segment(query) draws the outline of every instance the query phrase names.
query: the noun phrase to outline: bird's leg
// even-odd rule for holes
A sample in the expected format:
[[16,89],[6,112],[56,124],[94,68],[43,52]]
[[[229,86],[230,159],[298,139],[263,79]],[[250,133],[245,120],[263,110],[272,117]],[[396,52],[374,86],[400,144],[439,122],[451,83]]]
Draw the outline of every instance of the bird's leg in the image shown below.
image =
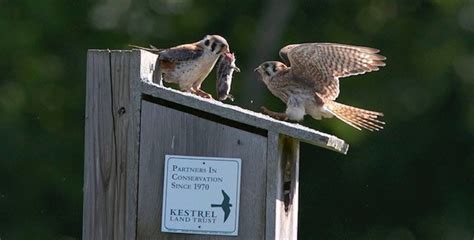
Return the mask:
[[192,87],[188,90],[183,90],[181,91],[189,92],[198,96],[200,96],[204,98],[212,99],[212,95],[205,92],[199,89]]
[[268,110],[266,107],[262,106],[261,109],[262,113],[278,120],[284,121],[288,121],[288,117],[287,114],[283,113],[280,113]]
[[196,88],[194,93],[195,94],[204,98],[213,99],[212,95],[200,89]]

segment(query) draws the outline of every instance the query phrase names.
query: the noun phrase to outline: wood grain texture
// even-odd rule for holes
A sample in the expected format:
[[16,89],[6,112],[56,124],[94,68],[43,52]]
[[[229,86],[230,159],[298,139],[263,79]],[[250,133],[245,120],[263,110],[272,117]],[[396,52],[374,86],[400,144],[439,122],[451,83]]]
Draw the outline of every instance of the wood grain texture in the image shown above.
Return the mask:
[[267,138],[267,166],[266,183],[267,181],[266,190],[266,227],[265,240],[274,240],[278,239],[277,229],[281,229],[281,222],[276,218],[279,218],[279,214],[277,212],[277,206],[279,191],[283,191],[283,177],[280,171],[280,164],[281,154],[279,150],[281,146],[280,146],[279,142],[280,136],[277,132],[273,131],[269,131]]
[[135,239],[136,231],[136,218],[137,196],[140,102],[141,95],[140,86],[141,79],[149,78],[150,73],[141,68],[150,68],[149,61],[154,63],[156,55],[148,55],[141,52],[123,51],[110,51],[92,50],[88,52],[85,133],[85,160],[83,226],[83,239]]
[[[251,239],[263,239],[265,232],[265,215],[266,169],[267,146],[265,137],[201,118],[194,115],[145,101],[142,101],[141,143],[140,148],[138,213],[137,239]],[[239,222],[239,232],[237,237],[221,236],[161,233],[161,223],[163,188],[163,179],[165,154],[201,156],[233,157],[242,158],[242,167]]]
[[126,239],[136,239],[138,195],[138,165],[139,157],[141,110],[141,99],[142,95],[141,90],[141,81],[151,81],[157,55],[144,51],[133,51],[130,55],[130,50],[123,53],[131,57],[130,68],[131,73],[130,77],[129,86],[131,90],[130,94],[129,113],[128,135],[127,178],[126,214],[126,225],[122,226],[126,229]]
[[210,100],[187,93],[168,88],[149,82],[142,82],[142,91],[143,93],[169,101],[184,105],[209,113],[218,115],[228,119],[236,121],[252,126],[267,130],[275,131],[282,134],[295,138],[307,143],[339,152],[345,154],[348,152],[349,145],[342,140],[334,136],[297,124],[276,120],[268,116],[232,105],[231,105],[214,100]]
[[[297,239],[297,235],[299,186],[299,140],[285,136],[273,131],[268,131],[268,140],[267,177],[267,186],[266,190],[267,194],[266,201],[266,234],[265,239],[270,240],[278,239],[283,240]],[[284,185],[287,180],[290,184],[289,193],[285,193]],[[289,194],[289,205],[285,211],[285,194]]]
[[110,68],[110,56],[108,51],[89,51],[87,63],[86,104],[85,127],[85,154],[84,189],[83,239],[106,239],[111,237],[114,233],[113,222],[115,221],[113,213],[113,208],[109,205],[115,201],[116,188],[115,187],[116,176],[115,167],[115,141],[112,111],[112,92]]
[[[289,188],[279,192],[278,196],[276,212],[280,214],[279,219],[280,223],[279,234],[276,239],[288,239],[290,240],[297,239],[298,221],[299,195],[299,140],[285,136],[281,136],[279,140],[281,148],[280,147],[282,165],[280,171],[283,171],[283,184],[290,183]],[[285,201],[289,201],[289,203],[285,203]]]

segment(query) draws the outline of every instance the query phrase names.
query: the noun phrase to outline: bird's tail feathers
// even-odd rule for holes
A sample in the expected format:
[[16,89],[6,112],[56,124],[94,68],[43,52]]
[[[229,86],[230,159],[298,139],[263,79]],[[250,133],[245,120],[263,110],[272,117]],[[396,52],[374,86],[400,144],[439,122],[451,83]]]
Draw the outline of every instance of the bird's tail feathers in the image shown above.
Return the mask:
[[359,130],[362,128],[366,129],[370,131],[378,131],[382,129],[385,122],[376,119],[383,116],[383,113],[379,112],[371,111],[358,108],[346,105],[332,101],[329,101],[324,104],[327,110],[339,119],[353,127]]
[[129,47],[131,47],[135,49],[139,49],[151,52],[156,54],[157,53],[161,52],[165,49],[161,49],[154,47],[156,46],[150,45],[150,47],[149,48],[135,45],[129,44]]

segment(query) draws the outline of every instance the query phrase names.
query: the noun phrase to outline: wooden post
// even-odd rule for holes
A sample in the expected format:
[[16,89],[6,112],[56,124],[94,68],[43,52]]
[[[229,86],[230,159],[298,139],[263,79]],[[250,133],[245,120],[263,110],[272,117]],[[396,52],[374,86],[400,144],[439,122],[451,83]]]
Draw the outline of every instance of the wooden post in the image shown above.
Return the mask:
[[266,210],[267,214],[266,225],[266,239],[297,239],[298,203],[299,160],[299,141],[295,139],[283,136],[271,130],[268,135],[268,151],[270,155],[267,159],[268,163],[267,174],[267,189]]
[[[89,50],[87,68],[85,134],[84,206],[83,211],[83,239],[297,239],[299,159],[299,141],[345,153],[349,146],[338,138],[295,124],[277,121],[261,114],[212,100],[207,100],[185,93],[153,84],[151,81],[156,55],[142,51]],[[239,223],[239,233],[237,237],[165,233],[161,232],[161,204],[163,193],[164,154],[242,158],[242,166]]]

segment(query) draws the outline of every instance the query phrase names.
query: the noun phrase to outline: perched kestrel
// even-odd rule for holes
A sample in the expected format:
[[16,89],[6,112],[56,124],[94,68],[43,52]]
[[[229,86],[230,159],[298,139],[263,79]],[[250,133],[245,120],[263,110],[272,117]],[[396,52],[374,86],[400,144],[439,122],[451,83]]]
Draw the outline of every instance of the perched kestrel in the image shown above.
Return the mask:
[[385,57],[378,54],[379,50],[373,48],[329,43],[306,43],[302,44],[294,44],[283,47],[280,51],[280,56],[286,64],[276,61],[266,61],[254,70],[260,74],[263,81],[272,93],[288,105],[285,113],[274,112],[262,107],[264,113],[281,120],[301,121],[307,113],[315,119],[328,118],[335,116],[356,129],[364,128],[371,131],[383,129],[384,122],[376,119],[384,115],[381,113],[362,109],[342,104],[335,101],[339,94],[339,78],[351,76],[379,70],[379,67],[385,66]]
[[161,84],[163,79],[166,82],[178,84],[182,91],[190,92],[206,98],[212,98],[212,96],[200,89],[202,83],[211,71],[216,63],[220,55],[229,53],[229,46],[226,40],[222,37],[218,35],[207,35],[201,40],[195,43],[185,44],[166,49],[158,49],[154,47],[148,48],[133,46],[142,49],[158,54],[158,56],[153,77],[153,82]]

